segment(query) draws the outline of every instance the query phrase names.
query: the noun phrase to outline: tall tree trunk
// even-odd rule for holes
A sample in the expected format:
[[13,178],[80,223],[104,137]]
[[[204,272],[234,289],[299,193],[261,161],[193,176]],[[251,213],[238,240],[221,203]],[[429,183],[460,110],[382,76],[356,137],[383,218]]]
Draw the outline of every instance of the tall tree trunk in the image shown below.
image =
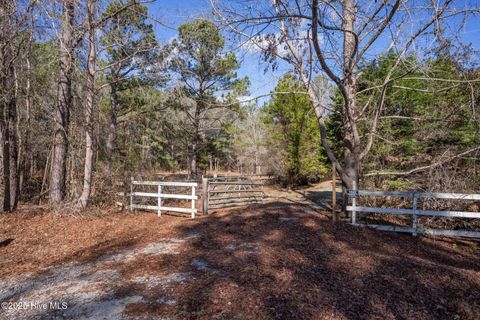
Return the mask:
[[[358,180],[358,172],[360,157],[360,141],[355,121],[355,117],[357,112],[356,95],[356,80],[353,70],[355,63],[358,45],[354,28],[355,22],[356,7],[352,0],[342,0],[342,27],[344,38],[342,77],[337,77],[326,61],[318,39],[318,22],[319,0],[312,0],[312,42],[319,62],[322,68],[330,79],[334,81],[339,89],[344,101],[342,112],[343,123],[344,163],[340,163],[330,147],[324,115],[324,109],[316,93],[310,86],[310,80],[306,75],[304,69],[300,66],[300,74],[310,96],[320,129],[321,142],[328,157],[339,173],[345,190],[353,187],[353,182]],[[344,197],[343,205],[345,209],[346,198]]]
[[88,54],[86,95],[85,114],[85,141],[86,147],[84,169],[84,173],[83,188],[78,203],[80,207],[85,208],[87,205],[91,193],[93,169],[94,151],[94,141],[93,136],[94,132],[93,127],[93,114],[95,103],[95,75],[96,65],[95,30],[94,22],[95,6],[95,0],[88,0],[87,4],[88,34],[88,40],[89,50]]
[[344,78],[344,90],[343,94],[344,98],[343,112],[344,146],[344,166],[341,178],[344,186],[342,206],[345,213],[348,199],[345,191],[354,187],[354,181],[358,185],[358,181],[360,154],[360,142],[356,128],[355,120],[358,113],[356,101],[356,80],[353,69],[356,56],[356,49],[357,45],[354,36],[354,30],[356,9],[352,0],[344,0],[343,5],[343,22],[342,26],[344,30],[343,70]]
[[110,116],[108,128],[108,134],[106,148],[106,171],[107,179],[110,179],[112,172],[112,168],[113,154],[115,146],[116,135],[117,119],[118,101],[117,90],[117,86],[115,77],[112,77],[112,81],[110,84],[111,93],[110,100]]
[[196,108],[195,113],[194,124],[193,122],[194,128],[194,135],[192,141],[192,156],[190,164],[190,169],[191,175],[195,177],[197,174],[198,165],[201,139],[199,131],[200,127],[200,109],[201,107],[197,105]]
[[3,211],[11,211],[15,209],[17,198],[17,160],[16,127],[16,107],[15,84],[15,73],[14,66],[16,58],[13,46],[14,44],[12,37],[13,31],[13,19],[16,8],[16,1],[0,1],[0,15],[2,18],[0,21],[0,81],[1,85],[0,90],[0,148],[1,164],[1,187],[3,190],[0,200],[2,204]]
[[60,37],[59,54],[60,60],[59,64],[60,68],[57,87],[57,97],[54,130],[53,150],[52,163],[50,177],[50,184],[49,199],[50,203],[59,203],[65,198],[66,192],[66,164],[68,148],[68,135],[70,119],[70,110],[72,106],[72,86],[73,56],[73,28],[74,6],[73,0],[63,0],[63,10],[62,27]]
[[354,128],[352,124],[351,117],[346,113],[354,114],[356,110],[355,83],[355,79],[348,77],[346,81],[345,92],[346,90],[346,97],[343,109],[343,146],[344,144],[343,152],[344,162],[341,177],[343,183],[346,189],[353,189],[353,182],[358,182],[360,146],[360,141],[355,137]]
[[16,209],[18,198],[18,164],[17,125],[17,98],[16,100],[17,91],[16,93],[17,82],[15,69],[13,61],[10,66],[10,71],[8,76],[10,80],[9,87],[7,88],[13,88],[10,97],[8,104],[8,126],[9,148],[9,168],[10,180],[9,178],[10,186],[10,210],[12,211]]
[[1,186],[3,197],[1,197],[3,211],[8,212],[10,211],[10,159],[9,152],[10,154],[9,141],[9,136],[8,123],[6,115],[7,111],[6,109],[6,105],[2,103],[2,118],[0,121],[0,138],[1,150],[0,155],[2,159]]
[[198,155],[198,135],[195,135],[193,140],[192,143],[192,157],[190,163],[190,172],[192,176],[196,176],[197,175]]
[[[19,149],[18,153],[19,159],[19,197],[21,197],[23,192],[23,188],[27,178],[27,155],[32,153],[31,151],[28,153],[24,151],[30,150],[30,136],[31,128],[30,130],[31,122],[31,78],[32,74],[31,65],[31,60],[33,37],[33,30],[30,30],[29,43],[28,51],[26,57],[26,66],[25,103],[25,129],[24,134],[23,143],[19,144]],[[32,166],[31,162],[29,166]]]

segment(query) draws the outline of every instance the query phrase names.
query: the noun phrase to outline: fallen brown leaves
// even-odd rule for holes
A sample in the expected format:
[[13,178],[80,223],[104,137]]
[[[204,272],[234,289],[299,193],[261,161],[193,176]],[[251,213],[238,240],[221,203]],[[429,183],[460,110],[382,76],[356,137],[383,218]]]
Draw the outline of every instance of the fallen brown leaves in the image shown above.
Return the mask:
[[[127,314],[146,317],[162,316],[181,319],[392,319],[401,318],[430,319],[475,319],[480,313],[480,260],[478,243],[426,238],[414,239],[410,235],[390,234],[355,228],[343,223],[333,223],[307,207],[277,203],[262,206],[231,210],[192,220],[175,217],[158,218],[152,213],[117,213],[103,216],[79,218],[69,217],[60,218],[47,212],[31,212],[28,207],[21,208],[20,212],[2,217],[0,239],[13,238],[12,243],[0,248],[0,277],[27,271],[38,272],[45,267],[73,260],[88,261],[127,247],[143,246],[159,239],[177,238],[184,239],[196,234],[182,245],[175,254],[141,257],[130,263],[119,263],[117,266],[125,279],[147,276],[177,273],[191,275],[187,281],[175,283],[167,288],[157,287],[148,292],[142,287],[123,287],[119,282],[116,296],[137,294],[144,296],[145,302],[128,305]],[[170,301],[158,304],[158,297],[168,295]]]

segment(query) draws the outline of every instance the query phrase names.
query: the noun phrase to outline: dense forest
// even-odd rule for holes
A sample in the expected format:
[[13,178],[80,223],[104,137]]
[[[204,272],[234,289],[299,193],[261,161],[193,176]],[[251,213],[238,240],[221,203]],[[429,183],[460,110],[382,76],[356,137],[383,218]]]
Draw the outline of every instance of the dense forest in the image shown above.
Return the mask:
[[[398,37],[399,46],[391,45],[373,59],[362,56],[372,44],[364,39],[355,51],[359,54],[343,72],[349,77],[338,76],[340,61],[325,62],[326,50],[336,47],[333,42],[320,44],[316,37],[301,39],[304,26],[292,20],[274,20],[290,13],[282,6],[256,20],[252,18],[256,11],[242,11],[244,20],[226,7],[213,7],[218,14],[210,19],[196,18],[179,26],[177,36],[166,42],[159,41],[154,30],[158,21],[149,14],[148,5],[134,0],[33,2],[2,1],[1,58],[1,183],[3,211],[15,210],[18,201],[58,203],[67,202],[84,209],[93,197],[99,197],[116,182],[136,174],[152,172],[185,172],[192,180],[208,172],[231,171],[240,173],[269,175],[288,188],[328,179],[334,166],[347,189],[354,180],[383,189],[474,190],[479,187],[478,163],[480,132],[478,55],[473,47],[446,36],[447,18],[436,26],[435,18],[457,14],[455,7],[436,8],[417,34],[405,39]],[[250,46],[257,46],[267,68],[277,68],[280,62],[293,67],[281,76],[273,90],[262,97],[250,96],[251,79],[237,76],[242,61],[227,41],[232,37],[222,25],[228,21],[234,37],[241,40],[248,30],[254,32]],[[432,28],[437,33],[428,49],[412,48],[412,42]],[[263,24],[278,23],[281,37],[267,29],[259,31]],[[311,45],[308,54],[304,43]]]

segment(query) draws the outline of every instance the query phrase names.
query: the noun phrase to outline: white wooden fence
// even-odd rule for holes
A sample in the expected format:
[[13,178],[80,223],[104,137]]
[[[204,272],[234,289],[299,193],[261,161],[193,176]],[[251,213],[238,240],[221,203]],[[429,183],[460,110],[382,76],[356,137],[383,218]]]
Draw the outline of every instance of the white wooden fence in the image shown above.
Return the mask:
[[[386,225],[366,224],[366,226],[379,230],[386,231],[405,232],[410,233],[414,236],[420,233],[449,236],[455,236],[475,238],[480,238],[480,232],[460,230],[446,230],[417,227],[417,216],[424,216],[467,218],[480,219],[480,212],[452,211],[418,210],[417,205],[418,199],[425,198],[436,199],[467,200],[480,201],[480,194],[443,193],[409,192],[383,191],[375,191],[349,190],[348,195],[352,200],[352,205],[347,206],[347,211],[351,211],[351,223],[357,225],[356,217],[357,213],[378,213],[385,214],[408,215],[412,215],[411,223],[411,227],[405,227]],[[401,197],[412,200],[412,209],[390,208],[382,208],[357,206],[357,196],[388,196]]]
[[[185,213],[190,213],[192,218],[194,218],[197,212],[195,202],[198,198],[196,194],[197,183],[193,182],[174,182],[152,181],[137,181],[132,178],[131,180],[130,195],[130,210],[137,209],[156,210],[158,215],[161,216],[162,211],[167,211]],[[164,199],[189,200],[191,201],[191,208],[171,207],[164,206]],[[190,194],[168,194],[163,192],[161,187],[188,187],[192,190]],[[153,205],[135,204],[133,200],[137,197],[157,198],[157,205]],[[157,186],[157,193],[145,192],[140,192],[134,191],[134,185],[149,186]]]

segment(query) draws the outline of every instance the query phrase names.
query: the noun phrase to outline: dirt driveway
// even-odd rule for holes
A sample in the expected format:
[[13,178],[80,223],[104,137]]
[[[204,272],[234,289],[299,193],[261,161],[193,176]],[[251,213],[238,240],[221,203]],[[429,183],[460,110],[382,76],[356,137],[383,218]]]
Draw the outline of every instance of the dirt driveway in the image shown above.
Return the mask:
[[0,250],[0,300],[3,304],[0,319],[317,319],[476,319],[480,313],[480,252],[478,243],[466,243],[437,239],[415,239],[408,235],[388,234],[352,227],[343,223],[332,223],[321,213],[308,206],[272,202],[264,205],[221,212],[193,220],[174,217],[157,218],[153,213],[119,213],[87,218],[58,217],[50,213],[23,208],[17,213],[0,218],[1,227],[0,240],[9,239]]

